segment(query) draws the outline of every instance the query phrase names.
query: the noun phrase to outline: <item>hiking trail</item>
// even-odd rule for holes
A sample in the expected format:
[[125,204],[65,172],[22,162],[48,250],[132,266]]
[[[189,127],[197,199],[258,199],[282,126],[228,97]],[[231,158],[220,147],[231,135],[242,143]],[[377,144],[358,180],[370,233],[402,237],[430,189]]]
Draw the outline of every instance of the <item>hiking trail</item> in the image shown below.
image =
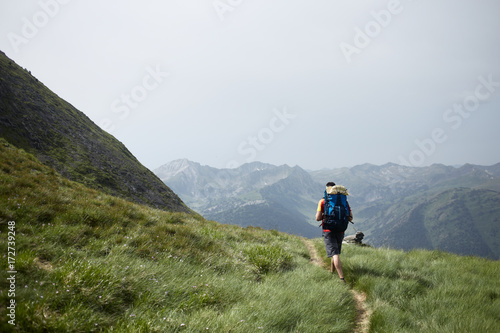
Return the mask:
[[[351,292],[356,303],[356,309],[357,313],[356,320],[356,326],[353,332],[356,333],[367,333],[369,330],[369,325],[371,312],[368,308],[366,304],[366,294],[362,292],[359,292],[351,288]],[[327,267],[319,255],[314,245],[311,241],[307,239],[303,239],[303,241],[309,251],[311,263],[320,267],[325,268]]]

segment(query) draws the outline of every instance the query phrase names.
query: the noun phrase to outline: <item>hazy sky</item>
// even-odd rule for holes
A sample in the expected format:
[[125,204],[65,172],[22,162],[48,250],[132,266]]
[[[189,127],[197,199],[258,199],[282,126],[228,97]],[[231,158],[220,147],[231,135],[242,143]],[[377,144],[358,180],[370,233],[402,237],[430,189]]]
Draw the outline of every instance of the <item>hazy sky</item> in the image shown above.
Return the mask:
[[490,165],[500,161],[500,0],[396,0],[374,1],[288,0],[148,0],[134,1],[34,0],[12,1],[0,0],[0,49],[51,89],[125,144],[142,163],[152,169],[178,158],[184,158],[215,167],[230,167],[257,160],[278,165],[287,164],[315,170],[368,163],[383,164],[390,162],[417,166],[441,163],[452,165],[467,163]]

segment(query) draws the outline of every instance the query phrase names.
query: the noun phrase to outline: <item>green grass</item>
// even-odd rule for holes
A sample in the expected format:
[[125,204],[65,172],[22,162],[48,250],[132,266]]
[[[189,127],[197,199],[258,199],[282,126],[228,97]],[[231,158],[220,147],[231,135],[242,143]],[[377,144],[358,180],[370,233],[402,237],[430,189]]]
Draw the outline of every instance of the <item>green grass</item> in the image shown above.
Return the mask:
[[12,298],[8,295],[7,258],[1,259],[0,294],[0,331],[5,332],[229,332],[349,332],[354,328],[355,306],[348,289],[332,279],[328,272],[310,264],[308,251],[299,237],[257,228],[244,228],[208,221],[194,214],[166,212],[128,202],[67,180],[29,155],[0,140],[0,247],[7,253],[9,221],[15,221],[16,326],[9,325],[6,306]]
[[[377,249],[352,245],[344,245],[341,255],[344,273],[348,282],[355,289],[363,291],[368,295],[367,302],[372,311],[370,332],[500,332],[500,262],[480,258],[460,256],[437,251],[417,250],[406,252],[388,249]],[[324,253],[322,240],[318,239],[314,242],[319,252]]]

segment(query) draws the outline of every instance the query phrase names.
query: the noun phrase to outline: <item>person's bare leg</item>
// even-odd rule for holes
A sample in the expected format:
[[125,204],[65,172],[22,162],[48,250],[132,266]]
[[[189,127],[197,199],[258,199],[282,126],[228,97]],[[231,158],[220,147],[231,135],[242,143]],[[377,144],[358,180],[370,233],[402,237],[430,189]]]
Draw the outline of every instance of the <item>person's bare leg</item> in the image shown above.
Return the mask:
[[339,255],[335,255],[332,257],[331,264],[331,271],[332,273],[336,270],[339,276],[339,278],[343,279],[344,277],[342,269],[342,266]]

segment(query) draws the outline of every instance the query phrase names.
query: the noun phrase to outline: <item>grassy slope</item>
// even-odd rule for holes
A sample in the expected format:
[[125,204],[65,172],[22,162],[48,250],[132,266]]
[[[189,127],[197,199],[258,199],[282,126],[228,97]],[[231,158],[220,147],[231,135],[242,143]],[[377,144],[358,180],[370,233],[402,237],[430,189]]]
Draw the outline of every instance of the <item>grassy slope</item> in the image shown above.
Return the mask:
[[454,253],[468,255],[473,254],[492,259],[500,259],[500,229],[500,193],[492,190],[458,188],[443,192],[425,204],[425,223],[434,247]]
[[31,155],[18,150],[0,139],[0,246],[6,254],[9,221],[15,221],[16,277],[16,327],[7,324],[6,306],[9,302],[7,276],[7,258],[3,258],[0,266],[0,331],[39,332],[88,332],[92,331],[193,332],[207,331],[218,332],[350,332],[354,326],[355,306],[348,289],[331,278],[328,272],[309,263],[309,253],[300,238],[274,231],[218,224],[192,214],[168,212],[124,201],[68,180],[40,163]]

